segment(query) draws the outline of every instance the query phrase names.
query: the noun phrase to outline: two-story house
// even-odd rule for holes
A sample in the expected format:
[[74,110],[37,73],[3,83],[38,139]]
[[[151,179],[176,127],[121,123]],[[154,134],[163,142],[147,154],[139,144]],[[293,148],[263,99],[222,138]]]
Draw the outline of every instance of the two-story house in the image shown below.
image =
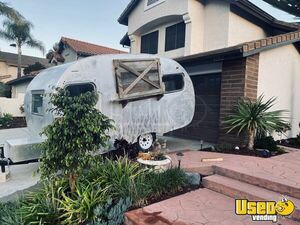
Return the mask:
[[78,60],[82,58],[83,58],[95,55],[110,54],[126,54],[127,52],[100,45],[98,45],[70,38],[64,37],[62,37],[59,42],[58,42],[56,51],[53,51],[48,57],[49,62],[53,64],[57,64],[66,63]]
[[119,23],[128,26],[128,33],[121,39],[121,44],[129,46],[132,54],[146,53],[173,58],[179,62],[187,70],[193,82],[196,96],[196,111],[192,124],[185,128],[176,132],[177,135],[213,142],[238,142],[236,135],[227,135],[223,121],[231,112],[232,108],[240,98],[246,98],[255,99],[260,95],[264,94],[265,98],[277,97],[277,103],[273,109],[284,109],[290,111],[290,121],[292,128],[288,135],[293,136],[299,134],[300,110],[300,57],[300,27],[295,24],[280,21],[270,15],[247,0],[131,0],[119,18]]

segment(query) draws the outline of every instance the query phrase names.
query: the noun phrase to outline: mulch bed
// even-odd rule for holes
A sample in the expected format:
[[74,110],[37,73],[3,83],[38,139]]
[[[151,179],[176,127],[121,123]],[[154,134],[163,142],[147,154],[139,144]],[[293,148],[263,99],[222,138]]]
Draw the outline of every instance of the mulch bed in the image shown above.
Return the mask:
[[278,144],[284,146],[294,148],[300,149],[300,144],[297,143],[297,138],[292,138],[288,139],[277,141]]
[[26,121],[25,117],[13,117],[13,120],[10,126],[5,128],[0,127],[0,130],[7,129],[18,128],[27,127]]
[[[245,156],[249,156],[260,157],[267,158],[262,152],[255,150],[251,150],[247,148],[240,148],[239,150],[231,149],[226,149],[218,150],[210,148],[205,148],[201,150],[198,151],[200,151],[211,152],[227,154],[241,155]],[[285,154],[287,152],[281,151],[277,151],[279,152],[271,152],[271,157],[274,156]]]
[[[147,206],[150,205],[166,200],[170,199],[171,198],[179,196],[187,193],[201,188],[205,188],[201,185],[199,186],[188,186],[183,188],[177,192],[172,194],[169,193],[159,197],[152,196],[151,198],[147,199]],[[141,207],[133,207],[128,211],[133,210],[140,208]]]

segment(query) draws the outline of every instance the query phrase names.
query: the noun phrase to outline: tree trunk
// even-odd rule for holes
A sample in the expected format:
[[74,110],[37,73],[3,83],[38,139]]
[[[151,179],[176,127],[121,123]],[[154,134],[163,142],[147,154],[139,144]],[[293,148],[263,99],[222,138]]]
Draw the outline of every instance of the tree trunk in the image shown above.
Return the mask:
[[254,150],[254,143],[255,135],[255,131],[249,131],[249,136],[248,149],[253,150]]
[[22,53],[21,49],[21,46],[18,42],[17,46],[18,50],[18,62],[17,77],[20,78],[21,76],[21,72],[22,74],[21,68],[22,60],[21,62]]
[[70,173],[69,176],[69,184],[71,191],[71,193],[74,193],[75,192],[76,184],[76,175],[74,173]]

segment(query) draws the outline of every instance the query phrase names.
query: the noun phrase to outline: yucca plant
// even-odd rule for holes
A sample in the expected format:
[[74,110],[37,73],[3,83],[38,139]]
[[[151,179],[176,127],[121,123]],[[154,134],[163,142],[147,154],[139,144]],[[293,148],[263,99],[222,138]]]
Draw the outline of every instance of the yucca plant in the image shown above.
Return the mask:
[[289,129],[289,124],[284,120],[287,118],[282,115],[288,111],[283,110],[269,111],[274,106],[276,99],[274,97],[265,102],[264,101],[264,96],[260,95],[254,102],[249,99],[243,99],[238,102],[237,106],[233,109],[233,114],[229,116],[225,119],[225,124],[227,125],[228,133],[234,131],[239,135],[244,131],[248,136],[248,148],[252,150],[254,149],[254,141],[257,134],[262,134],[271,133],[275,131],[280,132],[284,132],[288,127]]

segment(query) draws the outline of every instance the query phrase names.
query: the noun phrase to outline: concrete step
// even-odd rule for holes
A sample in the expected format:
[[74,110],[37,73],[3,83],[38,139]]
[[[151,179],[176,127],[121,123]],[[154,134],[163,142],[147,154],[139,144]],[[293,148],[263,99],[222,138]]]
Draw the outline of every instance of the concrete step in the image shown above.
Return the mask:
[[[214,175],[203,178],[202,183],[204,187],[217,192],[236,199],[239,198],[243,199],[247,199],[251,201],[257,201],[262,200],[277,201],[281,200],[282,196],[280,193],[269,190],[237,180],[223,176],[217,175]],[[300,220],[300,199],[295,198],[287,195],[288,199],[294,202],[296,209],[292,216],[292,219]]]
[[214,168],[214,173],[223,176],[231,178],[240,181],[260,187],[285,195],[293,197],[300,199],[300,187],[291,186],[286,184],[285,184],[284,180],[279,180],[273,177],[270,177],[258,175],[256,176],[233,170],[222,167],[217,166],[213,166]]

